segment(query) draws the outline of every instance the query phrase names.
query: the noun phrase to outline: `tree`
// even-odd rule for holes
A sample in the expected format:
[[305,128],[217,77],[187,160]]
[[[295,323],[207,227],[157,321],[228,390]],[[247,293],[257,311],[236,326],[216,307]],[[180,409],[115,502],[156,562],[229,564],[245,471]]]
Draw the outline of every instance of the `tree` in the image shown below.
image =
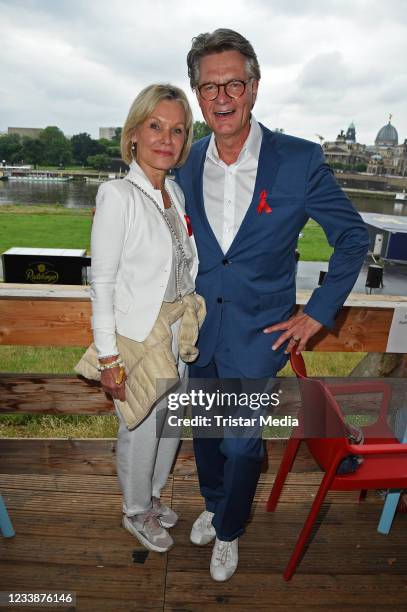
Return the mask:
[[92,139],[90,135],[86,133],[80,133],[71,137],[71,148],[74,159],[79,163],[86,164],[88,157],[95,155],[102,152],[102,149],[99,144],[97,140]]
[[211,134],[211,131],[207,124],[203,121],[195,121],[193,125],[193,141],[199,140],[201,138],[207,135]]
[[0,161],[5,160],[9,164],[20,163],[23,156],[22,153],[22,146],[21,137],[17,134],[8,134],[0,137]]
[[22,157],[25,163],[33,164],[36,169],[37,165],[43,163],[45,158],[45,150],[43,142],[36,138],[24,137],[22,147]]
[[87,159],[87,164],[90,166],[95,168],[100,171],[105,169],[109,166],[110,160],[109,156],[103,153],[101,154],[97,154],[93,156],[89,156]]
[[116,145],[120,145],[121,136],[122,132],[122,128],[121,127],[117,127],[116,129],[115,127],[115,134],[113,138],[112,139],[112,143],[113,141]]
[[64,166],[72,162],[72,155],[70,142],[59,128],[55,126],[47,126],[42,132],[39,137],[39,140],[44,144],[44,162],[50,165],[60,165]]

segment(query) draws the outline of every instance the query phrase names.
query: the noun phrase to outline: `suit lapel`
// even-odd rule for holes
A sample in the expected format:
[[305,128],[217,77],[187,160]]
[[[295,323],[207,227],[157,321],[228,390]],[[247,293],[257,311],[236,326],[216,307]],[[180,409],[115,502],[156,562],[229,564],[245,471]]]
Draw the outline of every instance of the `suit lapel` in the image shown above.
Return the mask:
[[252,200],[234,239],[228,250],[228,254],[238,244],[244,234],[246,228],[257,213],[257,208],[260,198],[260,193],[266,189],[268,196],[272,192],[281,161],[281,157],[277,151],[275,140],[272,132],[260,124],[263,134],[259,157],[258,166],[253,196]]
[[223,255],[222,250],[208,220],[206,213],[204,204],[203,183],[204,163],[205,165],[206,154],[209,144],[209,137],[205,145],[200,152],[199,162],[197,165],[199,172],[193,178],[193,188],[195,199],[197,203],[197,212],[205,229],[216,246]]

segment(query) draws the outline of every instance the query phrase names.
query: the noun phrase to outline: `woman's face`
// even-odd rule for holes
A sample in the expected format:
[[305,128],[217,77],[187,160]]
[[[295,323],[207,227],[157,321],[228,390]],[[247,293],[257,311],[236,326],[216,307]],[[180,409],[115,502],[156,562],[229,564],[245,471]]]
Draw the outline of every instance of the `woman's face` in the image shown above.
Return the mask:
[[186,136],[186,116],[184,108],[180,102],[173,100],[162,100],[157,105],[151,115],[134,130],[131,140],[137,144],[136,155],[136,161],[149,177],[157,171],[166,171],[175,166],[178,161],[182,151]]

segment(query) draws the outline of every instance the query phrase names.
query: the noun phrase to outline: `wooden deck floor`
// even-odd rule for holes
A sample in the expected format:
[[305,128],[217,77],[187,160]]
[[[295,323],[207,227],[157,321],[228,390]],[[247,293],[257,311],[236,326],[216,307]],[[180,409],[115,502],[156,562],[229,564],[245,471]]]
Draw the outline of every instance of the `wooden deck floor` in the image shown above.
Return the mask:
[[[371,491],[365,502],[357,504],[357,494],[331,494],[323,510],[324,517],[297,572],[290,583],[283,582],[282,573],[321,477],[306,454],[302,454],[286,488],[277,511],[272,514],[265,513],[265,504],[274,476],[270,470],[263,474],[257,491],[252,520],[240,542],[240,562],[237,574],[227,583],[217,585],[208,575],[211,547],[197,548],[190,544],[188,537],[191,524],[202,508],[190,446],[186,444],[165,491],[165,499],[180,515],[180,523],[171,531],[177,544],[167,555],[145,554],[135,539],[121,527],[121,500],[111,455],[112,442],[106,440],[96,463],[75,461],[83,452],[82,445],[73,442],[26,441],[28,444],[2,440],[1,444],[0,489],[6,501],[17,535],[12,539],[0,538],[0,590],[72,590],[77,594],[76,610],[96,612],[163,611],[179,612],[269,610],[275,612],[338,610],[376,611],[380,610],[407,611],[407,515],[397,515],[391,533],[384,537],[376,531],[382,505],[380,498]],[[282,447],[281,443],[273,445],[271,464],[276,468]],[[57,458],[66,453],[63,470]]]

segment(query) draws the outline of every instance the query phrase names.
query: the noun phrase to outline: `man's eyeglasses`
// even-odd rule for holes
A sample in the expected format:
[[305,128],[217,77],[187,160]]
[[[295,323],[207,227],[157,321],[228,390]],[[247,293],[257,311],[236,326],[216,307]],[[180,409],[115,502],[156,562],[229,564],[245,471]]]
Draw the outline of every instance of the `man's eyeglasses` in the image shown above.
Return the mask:
[[247,83],[248,83],[253,79],[249,79],[245,81],[241,80],[234,79],[225,83],[205,83],[201,85],[197,88],[201,97],[208,101],[212,101],[216,99],[219,94],[221,86],[224,87],[225,93],[231,98],[238,98],[242,96],[246,88]]

